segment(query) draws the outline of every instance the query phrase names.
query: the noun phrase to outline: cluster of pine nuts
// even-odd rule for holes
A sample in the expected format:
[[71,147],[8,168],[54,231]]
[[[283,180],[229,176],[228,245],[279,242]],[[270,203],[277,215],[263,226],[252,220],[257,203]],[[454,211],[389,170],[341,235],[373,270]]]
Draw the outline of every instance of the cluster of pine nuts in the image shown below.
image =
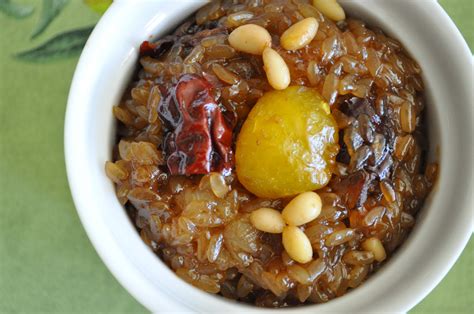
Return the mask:
[[275,209],[267,208],[261,208],[252,212],[249,219],[256,229],[270,233],[282,233],[282,239],[283,245],[289,256],[294,260],[300,263],[306,263],[312,260],[313,252],[310,241],[304,232],[298,227],[310,222],[318,217],[321,212],[322,205],[321,200],[318,194],[314,192],[304,192],[297,196],[288,203],[281,213]]
[[[291,81],[290,72],[288,66],[278,52],[271,48],[272,40],[270,33],[264,27],[254,24],[247,24],[238,27],[228,36],[229,44],[235,49],[239,51],[255,55],[262,55],[264,67],[269,84],[276,90],[283,90],[287,88]],[[294,24],[283,33],[280,39],[281,46],[286,50],[292,51],[302,49],[313,40],[317,33],[319,25],[318,21],[313,17],[308,17]],[[345,20],[345,13],[341,6],[334,0],[313,0],[313,6],[329,18],[335,21]]]
[[[261,208],[252,212],[250,216],[250,221],[255,228],[261,231],[275,234],[282,233],[282,240],[283,246],[290,257],[294,260],[302,264],[310,262],[313,257],[313,250],[309,239],[303,231],[299,227],[312,221],[318,217],[321,213],[322,203],[318,194],[314,192],[304,192],[297,196],[288,203],[281,213],[277,210],[270,208]],[[381,262],[386,259],[386,253],[382,243],[378,238],[374,237],[365,240],[362,244],[362,249],[372,254],[376,261]]]

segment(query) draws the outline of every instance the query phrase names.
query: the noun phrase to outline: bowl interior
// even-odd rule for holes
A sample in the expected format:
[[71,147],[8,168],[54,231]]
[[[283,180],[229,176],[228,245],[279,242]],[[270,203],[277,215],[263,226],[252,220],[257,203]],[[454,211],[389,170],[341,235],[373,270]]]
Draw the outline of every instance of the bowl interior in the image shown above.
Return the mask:
[[[117,278],[138,300],[152,311],[181,310],[212,311],[258,309],[207,294],[181,281],[144,244],[116,198],[113,185],[104,173],[105,160],[110,160],[112,147],[115,143],[115,125],[111,108],[118,103],[136,66],[139,45],[144,40],[163,35],[206,1],[140,1],[139,5],[123,0],[115,3],[102,19],[87,44],[77,68],[69,98],[65,135],[66,156],[69,181],[77,209],[90,238],[101,257]],[[464,49],[453,25],[435,1],[385,1],[369,0],[353,1],[341,1],[349,14],[363,19],[371,25],[377,26],[400,41],[422,67],[428,103],[426,118],[429,122],[430,158],[439,161],[441,170],[439,180],[418,217],[417,225],[405,243],[380,271],[369,279],[365,284],[344,296],[325,304],[291,309],[299,312],[320,311],[336,311],[349,308],[355,311],[406,311],[418,302],[437,284],[452,265],[467,241],[470,223],[466,197],[471,181],[461,188],[455,189],[456,176],[464,175],[459,162],[471,165],[470,152],[462,145],[467,136],[455,126],[473,129],[469,121],[469,93],[464,89],[467,85],[455,86],[460,77],[466,82],[473,81],[463,62],[465,54],[457,55],[458,60],[448,65],[443,61],[456,55],[454,50]],[[455,213],[449,213],[450,206],[456,206],[460,209]],[[431,265],[426,268],[426,257],[430,259]],[[444,22],[444,29],[440,30],[439,21]],[[436,44],[441,39],[445,41],[443,46]],[[446,104],[456,109],[447,111]],[[435,242],[438,250],[432,250]],[[461,153],[462,159],[453,152]]]

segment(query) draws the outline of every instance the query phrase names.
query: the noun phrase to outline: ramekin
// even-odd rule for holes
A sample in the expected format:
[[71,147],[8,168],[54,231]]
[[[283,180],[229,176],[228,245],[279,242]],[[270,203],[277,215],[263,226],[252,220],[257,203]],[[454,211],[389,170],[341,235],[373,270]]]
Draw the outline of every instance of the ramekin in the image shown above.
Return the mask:
[[[279,310],[286,313],[335,312],[405,312],[422,300],[441,280],[452,266],[464,248],[472,232],[473,152],[472,146],[473,126],[473,66],[471,52],[454,24],[436,1],[388,0],[347,0],[341,2],[349,15],[360,17],[400,40],[422,67],[428,98],[428,119],[432,147],[440,149],[431,155],[439,160],[441,169],[439,179],[417,220],[417,224],[407,240],[382,269],[354,291],[327,303]],[[113,185],[104,172],[104,161],[110,160],[115,131],[112,107],[118,103],[136,65],[139,45],[143,40],[165,34],[207,1],[200,0],[116,0],[97,25],[84,48],[76,70],[69,94],[65,125],[65,152],[69,184],[78,213],[92,243],[105,264],[118,280],[140,303],[153,312],[264,312],[268,311],[205,293],[182,281],[158,259],[142,241],[116,197]]]

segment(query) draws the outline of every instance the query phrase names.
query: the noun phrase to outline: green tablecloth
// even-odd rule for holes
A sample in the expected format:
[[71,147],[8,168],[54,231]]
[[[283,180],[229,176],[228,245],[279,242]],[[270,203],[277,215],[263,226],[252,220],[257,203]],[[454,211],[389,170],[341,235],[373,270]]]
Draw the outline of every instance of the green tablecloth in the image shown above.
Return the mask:
[[[42,2],[38,0],[0,0],[0,224],[0,312],[79,312],[83,313],[108,312],[143,312],[147,311],[122,288],[102,263],[84,232],[73,205],[66,178],[63,154],[63,125],[67,94],[77,59],[77,48],[87,35],[87,30],[81,31],[77,29],[93,25],[100,17],[80,0],[58,0]],[[460,259],[444,280],[428,297],[412,310],[413,313],[430,312],[473,312],[471,289],[473,284],[474,243],[472,239]],[[472,49],[474,43],[473,0],[441,0],[443,5],[462,30]],[[27,53],[17,54],[38,46],[51,39],[48,46]],[[97,2],[105,0],[91,0]]]

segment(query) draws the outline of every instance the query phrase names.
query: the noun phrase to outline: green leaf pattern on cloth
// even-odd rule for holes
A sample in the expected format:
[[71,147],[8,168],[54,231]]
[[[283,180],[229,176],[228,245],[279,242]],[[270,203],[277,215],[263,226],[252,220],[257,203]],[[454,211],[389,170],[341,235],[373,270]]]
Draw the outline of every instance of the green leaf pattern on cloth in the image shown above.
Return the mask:
[[17,19],[20,19],[25,18],[31,15],[34,11],[34,7],[29,5],[25,5],[13,3],[12,4],[11,0],[0,0],[0,12],[2,12],[7,15]]
[[43,0],[42,9],[40,19],[38,23],[32,33],[31,38],[34,38],[40,35],[48,26],[61,11],[70,0]]
[[16,54],[15,57],[22,60],[33,62],[45,62],[68,57],[77,56],[81,51],[94,27],[88,27],[80,29],[65,32],[55,36],[43,44],[33,49]]
[[[66,31],[57,35],[36,47],[29,50],[12,55],[19,60],[41,63],[76,56],[80,53],[87,40],[93,28],[93,27],[84,28]],[[32,40],[41,35],[68,4],[71,0],[42,0],[42,7],[38,22],[34,28],[31,35]],[[0,0],[0,12],[17,19],[25,18],[31,15],[34,11],[35,7],[31,5],[19,4],[10,0]],[[103,14],[112,3],[112,0],[82,0],[83,4],[99,14]],[[38,3],[41,0],[34,0]]]

